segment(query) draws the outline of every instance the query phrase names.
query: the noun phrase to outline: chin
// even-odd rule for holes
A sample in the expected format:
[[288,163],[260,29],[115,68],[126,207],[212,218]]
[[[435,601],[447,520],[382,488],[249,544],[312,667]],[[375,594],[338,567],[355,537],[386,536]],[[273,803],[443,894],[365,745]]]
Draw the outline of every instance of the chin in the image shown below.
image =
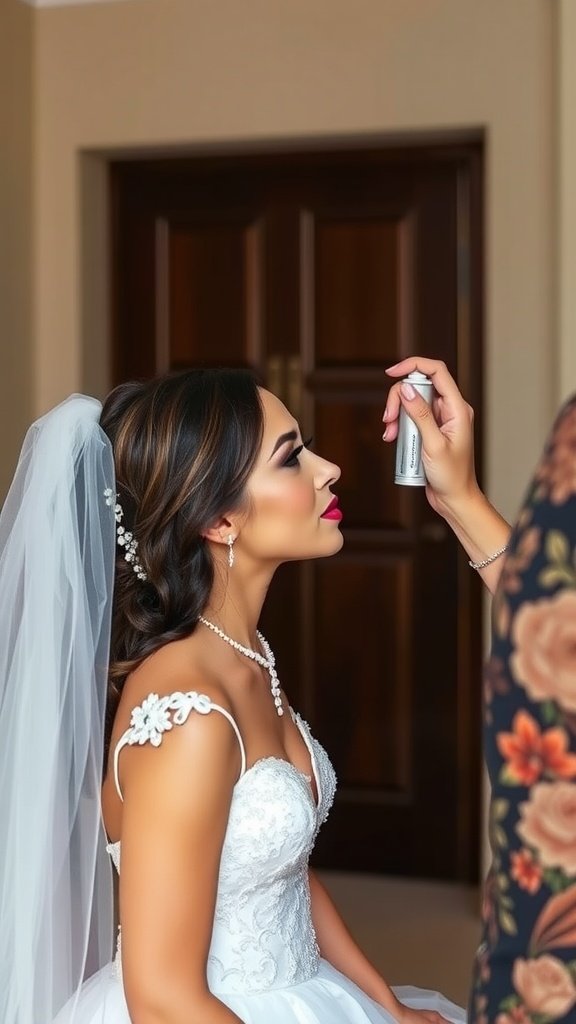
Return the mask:
[[335,527],[330,538],[323,538],[322,544],[318,543],[314,547],[278,557],[278,565],[282,564],[286,562],[294,562],[305,561],[329,557],[338,553],[341,549],[344,543],[344,537],[339,528]]
[[336,536],[334,539],[334,544],[333,548],[330,552],[330,554],[334,554],[340,551],[344,544],[344,536],[338,528],[336,532]]
[[344,537],[339,528],[335,528],[332,536],[329,541],[325,539],[321,547],[319,545],[316,550],[311,552],[306,555],[301,556],[303,560],[307,560],[330,557],[338,553],[341,549],[344,543]]

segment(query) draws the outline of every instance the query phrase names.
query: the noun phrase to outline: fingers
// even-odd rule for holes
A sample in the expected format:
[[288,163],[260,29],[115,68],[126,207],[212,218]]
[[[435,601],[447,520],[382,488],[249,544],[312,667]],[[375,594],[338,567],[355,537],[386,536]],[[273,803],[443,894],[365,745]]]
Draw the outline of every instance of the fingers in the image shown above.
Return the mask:
[[400,406],[400,401],[399,394],[400,382],[394,384],[390,389],[386,403],[386,407],[383,416],[383,421],[386,422],[395,419],[398,414]]
[[455,381],[444,362],[423,357],[416,356],[407,358],[384,371],[393,378],[403,377],[416,370],[421,372],[432,378],[435,389],[440,396],[464,403],[464,400]]
[[[419,408],[421,415],[426,415],[425,411],[422,409],[418,400],[421,399],[425,406],[427,405],[418,393],[416,393],[416,404],[412,404],[412,399],[403,399],[402,391],[403,385],[402,381],[394,384],[389,393],[383,418],[385,425],[385,429],[383,439],[389,442],[394,441],[398,435],[400,410],[403,405],[410,416],[415,417]],[[413,409],[413,413],[410,412],[411,404]]]
[[[433,380],[435,391],[432,407],[435,421],[442,425],[449,420],[454,423],[472,423],[473,411],[461,394],[456,383],[443,362],[423,357],[410,357],[387,369],[385,373],[394,378],[406,376],[415,369],[425,373]],[[401,382],[397,381],[392,386],[388,395],[383,420],[386,428],[382,438],[389,443],[398,437],[398,418],[402,402],[400,392]],[[407,412],[409,407],[404,403]]]
[[383,421],[385,425],[384,439],[387,441],[392,441],[397,437],[398,429],[398,418],[401,406],[399,391],[401,385],[398,383],[393,385],[388,395],[385,411],[383,417]]
[[406,412],[416,425],[421,435],[425,450],[431,455],[444,444],[440,429],[434,417],[433,411],[430,405],[409,382],[404,381],[400,386],[398,394],[400,401]]

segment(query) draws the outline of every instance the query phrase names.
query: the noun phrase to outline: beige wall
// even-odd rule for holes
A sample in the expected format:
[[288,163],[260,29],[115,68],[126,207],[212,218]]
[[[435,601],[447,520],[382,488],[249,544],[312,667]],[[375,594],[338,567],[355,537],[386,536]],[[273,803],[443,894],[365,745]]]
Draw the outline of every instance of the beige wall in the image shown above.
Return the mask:
[[558,0],[557,34],[558,42],[558,72],[557,81],[558,121],[558,195],[558,251],[557,300],[559,349],[558,372],[558,392],[563,398],[576,389],[576,4],[571,0]]
[[[576,32],[573,0],[483,0],[332,0],[248,1],[141,0],[34,10],[16,0],[3,0],[0,40],[0,142],[2,149],[0,260],[0,311],[2,327],[0,394],[3,435],[0,486],[3,491],[26,422],[72,390],[83,386],[101,393],[106,389],[105,194],[102,158],[80,159],[81,153],[159,147],[278,142],[323,137],[331,139],[412,130],[484,126],[487,139],[487,352],[487,480],[489,491],[505,512],[512,514],[558,397],[576,385],[576,308],[570,275],[576,232],[572,183],[576,164],[576,137],[568,116],[576,101],[576,65],[567,58]],[[555,10],[561,26],[556,63]],[[34,149],[34,179],[29,173]]]
[[2,0],[0,11],[0,394],[0,503],[8,485],[25,428],[30,419],[33,399],[31,348],[33,288],[32,269],[32,160],[33,138],[33,11],[16,0]]
[[[35,200],[37,211],[35,338],[36,350],[35,411],[42,411],[75,387],[105,387],[106,370],[98,353],[98,335],[106,333],[100,251],[94,239],[83,237],[82,211],[91,213],[95,231],[103,196],[97,158],[81,169],[81,151],[271,141],[460,127],[484,126],[487,139],[487,353],[487,482],[491,494],[507,514],[513,512],[553,410],[559,389],[555,347],[554,292],[555,84],[553,4],[546,0],[349,0],[294,0],[271,4],[268,0],[127,0],[123,3],[50,8],[37,12]],[[83,369],[81,332],[91,355],[88,373]],[[86,203],[87,175],[99,193]],[[85,279],[96,289],[91,297],[80,283]]]

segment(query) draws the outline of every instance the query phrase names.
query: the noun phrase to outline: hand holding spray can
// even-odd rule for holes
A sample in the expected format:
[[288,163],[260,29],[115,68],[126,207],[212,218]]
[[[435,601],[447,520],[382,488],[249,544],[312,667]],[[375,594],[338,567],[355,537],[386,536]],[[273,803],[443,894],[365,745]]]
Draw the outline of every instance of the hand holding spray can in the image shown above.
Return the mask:
[[[422,441],[418,428],[402,406],[399,415],[396,460],[395,484],[411,486],[426,486],[427,482],[422,463]],[[404,379],[431,405],[434,392],[432,381],[424,374],[415,370]]]

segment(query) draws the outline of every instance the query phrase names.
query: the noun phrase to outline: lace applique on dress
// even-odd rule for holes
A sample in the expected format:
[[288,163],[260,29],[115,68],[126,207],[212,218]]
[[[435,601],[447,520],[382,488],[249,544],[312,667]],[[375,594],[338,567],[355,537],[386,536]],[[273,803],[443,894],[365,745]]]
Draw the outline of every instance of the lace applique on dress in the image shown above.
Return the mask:
[[119,755],[124,746],[143,745],[149,742],[155,747],[161,746],[164,733],[171,730],[176,725],[184,725],[193,710],[205,715],[213,711],[218,711],[227,718],[235,731],[240,745],[242,760],[241,777],[246,769],[246,758],[244,746],[238,727],[233,717],[226,709],[215,703],[206,695],[195,691],[182,692],[178,691],[161,697],[155,693],[150,693],[144,701],[132,711],[130,725],[117,744],[114,755],[114,774],[117,791],[122,800],[122,796],[118,774]]
[[[185,693],[177,692],[160,698],[158,694],[152,693],[137,707],[132,711],[130,727],[124,735],[127,743],[131,745],[136,744],[142,745],[149,741],[154,746],[159,746],[162,741],[162,734],[172,729],[174,724],[184,724],[193,709],[202,714],[208,714],[213,706],[211,701],[206,695],[193,691]],[[176,711],[171,721],[170,711]]]
[[311,757],[312,767],[318,789],[318,816],[316,836],[321,826],[327,819],[333,803],[337,787],[337,777],[332,764],[325,750],[312,734],[309,724],[301,717],[299,713],[290,708],[293,720],[298,726],[308,748]]

